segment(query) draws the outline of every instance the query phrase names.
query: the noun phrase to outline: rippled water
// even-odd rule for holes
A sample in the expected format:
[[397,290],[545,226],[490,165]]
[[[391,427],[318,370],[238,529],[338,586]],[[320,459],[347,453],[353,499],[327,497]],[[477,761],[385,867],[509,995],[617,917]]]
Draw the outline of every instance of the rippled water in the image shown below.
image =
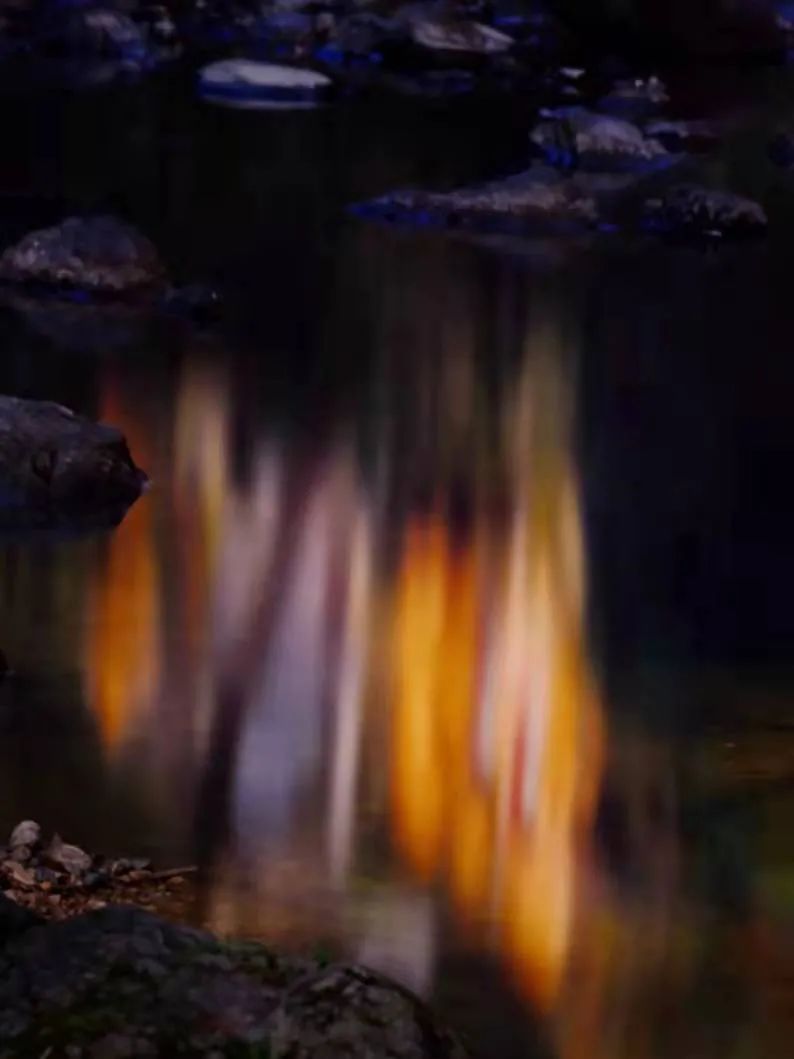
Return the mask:
[[[783,220],[768,243],[713,255],[638,246],[551,246],[504,250],[360,225],[343,214],[346,201],[413,180],[464,181],[521,163],[527,115],[355,106],[293,116],[204,111],[168,85],[142,94],[24,105],[34,120],[2,175],[6,193],[40,192],[83,206],[121,209],[156,237],[178,274],[218,280],[229,293],[222,329],[205,335],[176,324],[17,304],[0,315],[2,390],[59,400],[121,426],[154,485],[113,534],[69,541],[5,544],[0,551],[0,630],[15,675],[0,687],[0,823],[31,817],[94,850],[152,855],[165,864],[197,861],[205,871],[195,917],[218,930],[352,954],[393,974],[438,1003],[487,1056],[754,1058],[789,1055],[794,965],[794,744],[792,740],[790,422],[793,323],[785,182],[763,171]],[[754,169],[739,152],[724,176],[739,181]]]

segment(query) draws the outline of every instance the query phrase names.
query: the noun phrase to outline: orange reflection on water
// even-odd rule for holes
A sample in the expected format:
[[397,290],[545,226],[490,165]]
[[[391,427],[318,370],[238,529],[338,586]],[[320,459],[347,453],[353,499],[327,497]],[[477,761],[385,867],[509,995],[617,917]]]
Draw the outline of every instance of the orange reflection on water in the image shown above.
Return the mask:
[[531,489],[517,493],[507,543],[481,520],[454,542],[446,520],[436,512],[413,517],[406,528],[395,594],[393,640],[394,697],[392,765],[392,812],[396,846],[421,881],[442,880],[469,929],[485,928],[512,966],[522,987],[538,1006],[548,1010],[558,995],[569,951],[579,866],[586,854],[587,838],[602,767],[600,714],[584,644],[578,510],[570,474],[553,449],[544,456],[541,445]]
[[[87,650],[87,671],[90,699],[95,709],[103,741],[108,748],[116,748],[123,740],[128,723],[150,707],[159,684],[161,667],[160,576],[154,541],[153,506],[145,497],[133,506],[117,529],[106,541],[106,548],[93,587],[92,619]],[[102,419],[119,427],[127,437],[130,449],[139,465],[151,473],[153,465],[153,446],[151,436],[140,416],[130,413],[110,377],[105,386],[99,410]]]

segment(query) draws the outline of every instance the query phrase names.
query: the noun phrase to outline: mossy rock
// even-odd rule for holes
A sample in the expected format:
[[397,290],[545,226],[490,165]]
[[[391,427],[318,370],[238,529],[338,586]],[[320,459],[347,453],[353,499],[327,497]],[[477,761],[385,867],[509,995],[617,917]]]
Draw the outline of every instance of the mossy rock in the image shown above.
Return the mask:
[[464,1049],[413,994],[385,978],[362,968],[283,958],[254,943],[222,943],[209,934],[172,924],[134,908],[107,908],[70,920],[31,927],[11,937],[0,952],[0,1058],[126,1059],[141,1056],[196,1056],[266,1059],[465,1059]]

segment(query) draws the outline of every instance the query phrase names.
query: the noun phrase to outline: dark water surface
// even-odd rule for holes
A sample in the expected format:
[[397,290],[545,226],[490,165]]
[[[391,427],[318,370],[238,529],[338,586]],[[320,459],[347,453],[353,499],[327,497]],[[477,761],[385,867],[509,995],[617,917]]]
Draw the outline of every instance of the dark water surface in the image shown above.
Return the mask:
[[[181,84],[155,84],[137,93],[0,104],[12,146],[0,166],[0,189],[8,196],[48,195],[47,207],[16,199],[0,215],[7,237],[30,222],[29,211],[113,208],[154,236],[177,276],[215,280],[227,291],[228,318],[214,335],[124,312],[16,303],[0,312],[0,391],[57,400],[121,426],[154,485],[113,534],[62,542],[8,543],[0,549],[0,641],[17,674],[0,687],[0,827],[28,816],[93,850],[152,855],[162,864],[200,862],[207,875],[195,916],[220,931],[255,935],[289,947],[326,946],[386,969],[441,1005],[485,1057],[558,1056],[562,1059],[784,1059],[794,1030],[794,681],[792,677],[792,402],[794,186],[763,163],[759,125],[712,171],[737,189],[765,194],[775,226],[768,242],[713,254],[616,243],[495,249],[440,237],[368,227],[345,216],[346,202],[416,180],[443,186],[521,167],[529,112],[343,104],[335,110],[287,115],[211,110],[192,103]],[[770,125],[790,87],[772,76],[755,86]]]

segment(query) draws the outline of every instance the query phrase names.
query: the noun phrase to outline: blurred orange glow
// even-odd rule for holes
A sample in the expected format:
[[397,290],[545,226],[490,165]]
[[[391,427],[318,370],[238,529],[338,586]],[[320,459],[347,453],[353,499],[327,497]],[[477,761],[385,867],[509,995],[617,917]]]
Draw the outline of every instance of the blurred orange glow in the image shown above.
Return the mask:
[[394,684],[392,810],[396,846],[420,881],[443,880],[464,922],[503,930],[499,945],[527,994],[543,1009],[550,1008],[559,992],[569,952],[579,864],[584,856],[602,765],[601,719],[584,645],[578,512],[573,485],[562,460],[538,458],[531,493],[517,497],[509,543],[495,549],[483,524],[475,524],[464,543],[453,544],[444,520],[437,514],[412,517],[406,530],[395,594],[393,649]]
[[[152,501],[145,497],[134,505],[118,528],[106,541],[106,552],[94,585],[94,604],[89,636],[87,674],[91,684],[90,697],[95,709],[104,743],[113,750],[122,742],[128,723],[151,705],[158,686],[160,673],[160,578],[155,550]],[[120,427],[127,437],[130,449],[139,465],[152,474],[154,455],[151,434],[139,416],[131,413],[122,402],[111,377],[106,384],[99,410],[102,419]]]

